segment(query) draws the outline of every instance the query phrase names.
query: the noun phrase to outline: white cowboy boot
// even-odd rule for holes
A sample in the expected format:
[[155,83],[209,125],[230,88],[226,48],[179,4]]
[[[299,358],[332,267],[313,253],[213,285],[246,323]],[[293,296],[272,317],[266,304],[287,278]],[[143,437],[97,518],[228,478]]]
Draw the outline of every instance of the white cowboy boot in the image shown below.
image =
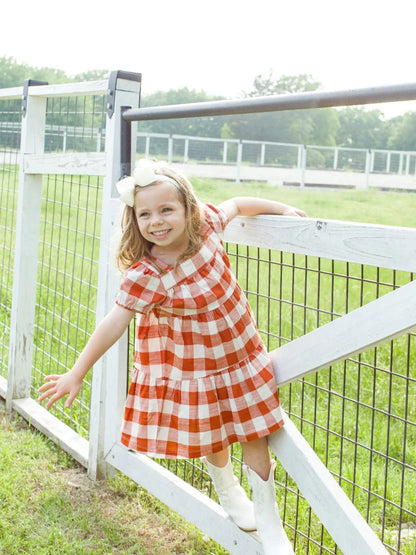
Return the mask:
[[233,469],[230,458],[224,467],[218,467],[212,464],[204,457],[203,461],[213,482],[221,505],[225,511],[235,523],[240,528],[245,531],[254,531],[256,528],[256,520],[254,515],[253,504],[246,495],[246,493],[236,477],[234,476]]
[[257,527],[262,543],[264,555],[295,555],[292,546],[285,532],[280,518],[279,511],[276,501],[274,477],[274,470],[277,462],[272,461],[268,479],[265,481],[255,472],[245,464],[244,469],[247,475],[252,492],[252,496]]

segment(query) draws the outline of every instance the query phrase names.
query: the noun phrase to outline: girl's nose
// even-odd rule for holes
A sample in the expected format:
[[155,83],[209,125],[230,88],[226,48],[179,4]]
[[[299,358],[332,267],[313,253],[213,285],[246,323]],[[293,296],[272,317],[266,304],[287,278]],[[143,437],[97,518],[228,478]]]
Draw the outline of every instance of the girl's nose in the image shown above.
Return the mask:
[[158,214],[154,214],[151,219],[151,224],[154,225],[160,225],[162,223],[162,219],[160,215]]

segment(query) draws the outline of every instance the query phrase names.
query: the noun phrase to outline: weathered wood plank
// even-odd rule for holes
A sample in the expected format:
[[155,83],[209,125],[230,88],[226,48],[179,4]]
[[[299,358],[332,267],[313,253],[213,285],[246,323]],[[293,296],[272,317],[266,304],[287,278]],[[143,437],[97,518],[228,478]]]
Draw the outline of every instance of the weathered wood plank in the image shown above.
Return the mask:
[[53,415],[34,400],[30,398],[14,399],[11,407],[46,436],[56,443],[83,466],[87,468],[88,458],[89,442]]
[[406,228],[365,224],[332,220],[320,220],[309,218],[280,217],[263,215],[255,217],[239,217],[232,221],[226,229],[224,235],[224,240],[233,243],[325,258],[412,272],[416,271],[416,228]]
[[286,344],[270,353],[277,382],[279,387],[345,359],[355,354],[362,352],[408,332],[416,327],[416,280],[386,295],[305,335]]
[[87,175],[104,176],[106,172],[106,153],[99,153],[92,152],[88,153],[49,153],[41,155],[24,155],[23,160],[23,166],[26,174]]
[[[15,254],[13,273],[13,281],[10,326],[8,373],[7,406],[10,410],[12,399],[28,397],[30,393],[36,297],[37,270],[41,205],[42,176],[26,175],[20,166],[17,200]],[[22,120],[20,151],[36,155],[42,155],[44,151],[44,142],[46,107],[46,98],[28,98],[26,115]]]
[[357,510],[322,462],[288,417],[284,414],[285,426],[269,437],[269,445],[278,458],[280,462],[295,482],[305,498],[328,532],[345,555],[355,555],[359,554],[374,555],[387,555],[387,551],[380,540]]
[[[106,117],[106,142],[105,146],[106,158],[106,172],[103,182],[103,205],[101,225],[96,317],[97,325],[114,304],[115,293],[119,286],[119,278],[109,262],[109,254],[120,211],[120,203],[115,185],[120,176],[121,160],[120,142],[122,106],[138,106],[140,96],[140,82],[117,79],[114,103],[114,112],[111,118]],[[88,475],[94,479],[106,477],[112,467],[105,463],[105,454],[119,437],[120,427],[127,386],[126,364],[128,351],[127,333],[94,365],[92,380],[90,432],[90,448]],[[135,152],[135,142],[132,140],[132,160]]]
[[0,377],[0,397],[3,397],[1,398],[6,399],[7,391],[7,380],[1,376]]

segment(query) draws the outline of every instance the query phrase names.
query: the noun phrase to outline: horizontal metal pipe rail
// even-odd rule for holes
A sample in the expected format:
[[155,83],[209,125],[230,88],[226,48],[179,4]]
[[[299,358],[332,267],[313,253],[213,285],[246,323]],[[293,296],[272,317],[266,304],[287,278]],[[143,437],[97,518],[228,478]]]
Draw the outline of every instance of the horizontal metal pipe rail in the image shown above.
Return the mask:
[[138,121],[208,116],[214,116],[303,109],[308,109],[328,107],[357,105],[377,103],[416,100],[416,83],[405,84],[336,91],[319,91],[257,97],[233,100],[224,100],[141,108],[126,110],[122,117],[127,121]]

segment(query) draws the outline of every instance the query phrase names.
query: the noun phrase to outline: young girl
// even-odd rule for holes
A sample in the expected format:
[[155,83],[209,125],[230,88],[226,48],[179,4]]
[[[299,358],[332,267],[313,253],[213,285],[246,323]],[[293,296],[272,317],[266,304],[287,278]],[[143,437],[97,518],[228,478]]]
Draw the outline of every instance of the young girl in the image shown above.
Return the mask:
[[[133,175],[120,181],[116,186],[125,205],[122,220],[122,232],[117,258],[118,266],[125,272],[115,306],[97,327],[72,369],[67,374],[46,376],[39,401],[48,399],[47,410],[62,396],[69,395],[64,406],[69,407],[80,390],[84,377],[97,360],[121,337],[136,313],[137,317],[134,366],[124,414],[121,441],[127,448],[156,457],[185,458],[202,457],[215,486],[221,505],[238,526],[245,530],[259,530],[265,554],[287,554],[294,553],[282,526],[275,500],[274,481],[275,462],[270,459],[267,437],[283,425],[276,385],[270,360],[256,327],[248,302],[237,282],[219,236],[229,222],[238,215],[272,214],[305,217],[304,211],[277,202],[247,197],[234,198],[215,206],[202,204],[195,198],[190,181],[172,169],[142,159],[137,165]],[[253,500],[249,500],[233,473],[228,446],[240,441]]]

